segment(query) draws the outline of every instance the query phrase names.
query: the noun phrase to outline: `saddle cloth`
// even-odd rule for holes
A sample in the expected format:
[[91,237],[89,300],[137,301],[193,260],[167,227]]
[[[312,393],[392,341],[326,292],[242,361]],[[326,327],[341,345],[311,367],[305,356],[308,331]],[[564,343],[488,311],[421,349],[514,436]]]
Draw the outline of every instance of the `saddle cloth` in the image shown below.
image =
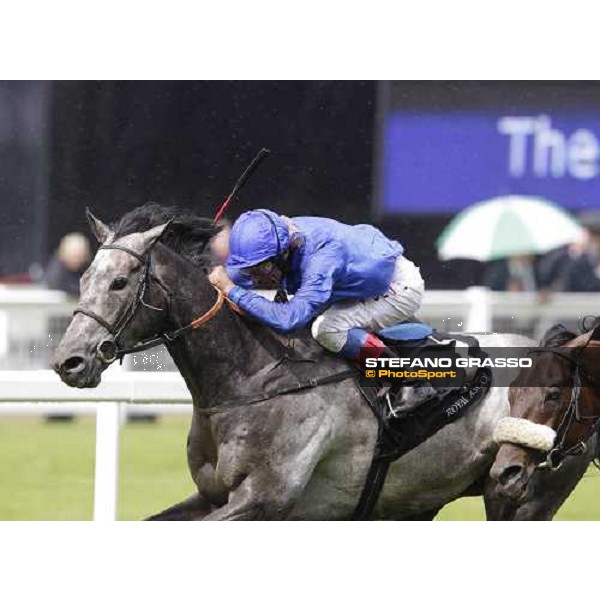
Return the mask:
[[[393,386],[386,391],[376,387],[360,385],[361,392],[379,423],[379,437],[375,454],[381,459],[395,460],[419,445],[446,425],[458,419],[472,406],[485,396],[492,383],[492,371],[487,368],[465,370],[464,377],[456,386],[448,387],[430,387],[427,393],[404,410],[402,404],[397,398],[402,391],[402,386]],[[389,336],[390,331],[382,330],[379,334],[385,343],[396,351],[397,355],[414,357],[424,355],[430,356],[440,353],[456,352],[462,355],[484,359],[487,355],[474,337],[465,335],[434,332],[429,328],[431,333],[424,338],[416,339],[404,339],[395,332],[393,338]],[[410,330],[413,334],[420,326],[427,328],[424,324],[410,323]]]

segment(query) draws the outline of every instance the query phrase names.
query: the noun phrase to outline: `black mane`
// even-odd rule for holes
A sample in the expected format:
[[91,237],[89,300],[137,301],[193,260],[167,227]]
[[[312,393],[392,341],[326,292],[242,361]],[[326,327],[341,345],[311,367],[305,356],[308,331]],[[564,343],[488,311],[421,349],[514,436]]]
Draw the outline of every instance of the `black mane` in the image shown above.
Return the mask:
[[137,232],[143,232],[156,226],[161,225],[172,219],[169,225],[160,239],[162,243],[200,267],[209,265],[210,261],[209,242],[214,235],[219,232],[220,227],[214,225],[211,219],[200,217],[185,209],[175,206],[165,206],[151,202],[138,207],[122,216],[119,220],[112,224],[111,228],[115,233],[115,239]]

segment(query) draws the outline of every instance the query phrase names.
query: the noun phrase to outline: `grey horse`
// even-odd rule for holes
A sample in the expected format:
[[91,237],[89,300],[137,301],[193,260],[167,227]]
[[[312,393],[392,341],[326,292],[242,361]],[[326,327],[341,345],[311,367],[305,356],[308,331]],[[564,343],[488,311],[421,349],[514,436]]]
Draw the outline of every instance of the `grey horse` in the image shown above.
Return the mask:
[[[91,228],[102,245],[81,281],[80,305],[55,353],[54,367],[66,385],[91,388],[99,384],[102,372],[121,351],[162,332],[173,331],[205,315],[203,326],[167,341],[167,346],[193,397],[193,415],[187,443],[188,465],[198,493],[152,518],[192,520],[281,519],[322,520],[351,518],[366,480],[377,436],[377,425],[353,378],[280,396],[250,405],[229,404],[229,399],[239,397],[242,392],[257,389],[276,365],[286,381],[287,365],[280,348],[291,343],[224,306],[205,276],[211,264],[210,241],[217,231],[207,219],[151,203],[130,212],[111,227],[89,214]],[[507,388],[491,388],[487,396],[463,416],[393,463],[372,516],[377,519],[431,519],[446,504],[461,496],[481,493],[497,448],[491,437],[497,421],[510,413]],[[325,374],[349,368],[344,361],[327,353],[310,339],[294,340],[296,354],[312,355],[311,369]],[[534,342],[518,335],[476,335],[482,346],[530,346]],[[545,518],[543,501],[529,517]],[[501,498],[489,505],[501,506]]]

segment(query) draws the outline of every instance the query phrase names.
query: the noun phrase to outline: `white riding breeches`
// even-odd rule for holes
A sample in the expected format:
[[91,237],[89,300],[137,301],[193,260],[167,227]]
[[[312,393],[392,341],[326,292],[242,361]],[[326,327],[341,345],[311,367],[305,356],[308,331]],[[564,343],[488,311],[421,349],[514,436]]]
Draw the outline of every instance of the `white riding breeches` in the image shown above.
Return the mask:
[[352,301],[336,303],[314,320],[311,329],[313,337],[325,348],[335,353],[339,353],[346,343],[349,330],[353,328],[361,328],[371,332],[397,324],[413,316],[421,306],[424,293],[424,282],[418,267],[403,256],[397,258],[395,269],[390,286],[385,294],[381,296],[361,301]]

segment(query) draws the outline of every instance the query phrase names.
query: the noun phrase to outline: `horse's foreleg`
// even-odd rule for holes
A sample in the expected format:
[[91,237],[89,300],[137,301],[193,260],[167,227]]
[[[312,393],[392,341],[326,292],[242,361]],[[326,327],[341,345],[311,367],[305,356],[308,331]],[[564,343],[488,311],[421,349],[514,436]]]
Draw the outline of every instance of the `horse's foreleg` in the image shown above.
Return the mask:
[[[205,520],[283,520],[287,518],[305,489],[311,477],[319,458],[322,454],[322,446],[316,442],[311,457],[303,456],[301,461],[291,460],[283,465],[276,471],[272,470],[267,466],[245,473],[232,469],[226,501],[218,508],[204,517]],[[268,459],[263,463],[268,466]]]
[[204,520],[283,520],[289,514],[296,496],[280,489],[280,493],[275,493],[272,487],[249,476],[234,490],[229,495],[229,499],[226,504],[203,517]]
[[[283,520],[288,518],[307,487],[316,467],[326,454],[334,436],[332,429],[333,418],[321,413],[311,417],[302,404],[298,408],[290,407],[285,414],[287,421],[274,418],[269,437],[262,433],[266,427],[261,420],[260,427],[254,427],[242,422],[231,427],[219,448],[217,464],[212,475],[213,487],[208,486],[210,482],[197,480],[199,489],[211,491],[210,497],[218,508],[205,516],[204,520]],[[282,431],[294,433],[282,435]]]
[[208,502],[197,493],[195,493],[187,499],[145,519],[149,521],[179,521],[198,520],[202,519],[211,512],[212,508]]

